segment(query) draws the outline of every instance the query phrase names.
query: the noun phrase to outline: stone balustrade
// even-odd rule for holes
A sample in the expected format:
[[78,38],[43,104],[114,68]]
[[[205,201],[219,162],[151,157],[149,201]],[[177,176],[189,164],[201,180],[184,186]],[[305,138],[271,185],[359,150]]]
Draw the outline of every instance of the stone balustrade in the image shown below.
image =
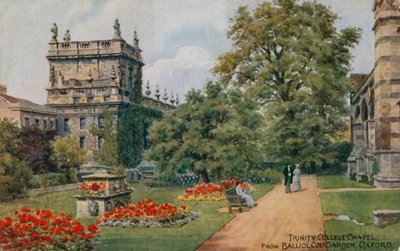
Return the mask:
[[47,57],[49,58],[53,57],[70,56],[83,56],[102,55],[119,54],[123,54],[137,58],[140,57],[140,52],[135,48],[127,43],[123,40],[100,40],[96,41],[82,41],[60,42],[56,42],[50,43],[50,48]]

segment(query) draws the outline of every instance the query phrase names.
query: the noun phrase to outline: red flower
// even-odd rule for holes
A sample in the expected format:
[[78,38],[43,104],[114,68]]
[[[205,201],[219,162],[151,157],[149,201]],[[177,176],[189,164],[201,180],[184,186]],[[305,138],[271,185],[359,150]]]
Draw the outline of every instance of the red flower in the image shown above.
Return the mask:
[[92,224],[88,226],[87,228],[90,232],[94,233],[97,233],[99,229],[98,226],[94,225],[96,224]]

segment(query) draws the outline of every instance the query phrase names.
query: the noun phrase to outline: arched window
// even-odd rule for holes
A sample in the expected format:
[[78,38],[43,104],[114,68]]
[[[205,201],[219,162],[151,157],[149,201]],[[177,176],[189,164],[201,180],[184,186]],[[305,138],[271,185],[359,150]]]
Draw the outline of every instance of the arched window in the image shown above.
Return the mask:
[[371,93],[369,104],[370,110],[369,115],[370,119],[373,119],[374,117],[374,91],[372,88]]
[[365,100],[365,98],[362,103],[361,116],[363,122],[368,120],[368,106]]

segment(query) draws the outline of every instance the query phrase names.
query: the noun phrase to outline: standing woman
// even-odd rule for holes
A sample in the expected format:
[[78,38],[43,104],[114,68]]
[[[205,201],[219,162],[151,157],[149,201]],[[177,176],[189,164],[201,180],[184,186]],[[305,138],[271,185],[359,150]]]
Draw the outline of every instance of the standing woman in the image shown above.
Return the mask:
[[300,176],[301,172],[298,164],[296,164],[296,167],[293,173],[294,175],[294,191],[296,192],[300,191],[301,187]]

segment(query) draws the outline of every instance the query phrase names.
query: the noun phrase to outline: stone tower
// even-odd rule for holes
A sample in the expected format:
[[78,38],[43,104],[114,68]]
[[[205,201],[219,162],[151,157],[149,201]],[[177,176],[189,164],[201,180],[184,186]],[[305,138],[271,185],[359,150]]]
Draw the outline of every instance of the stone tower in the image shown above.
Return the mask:
[[118,20],[116,20],[114,26],[114,39],[95,41],[70,41],[70,34],[63,42],[57,41],[57,27],[55,23],[52,29],[53,35],[47,57],[50,71],[47,92],[47,106],[56,110],[58,114],[58,130],[62,136],[72,133],[80,138],[81,147],[91,150],[100,148],[102,144],[102,139],[91,135],[88,131],[91,124],[97,125],[100,129],[104,124],[103,112],[109,112],[115,115],[115,122],[117,122],[119,114],[136,103],[140,102],[142,90],[141,81],[141,69],[143,64],[137,36],[133,45],[128,44],[121,36]]
[[375,158],[379,166],[379,172],[375,177],[375,184],[379,187],[400,187],[400,18],[399,1],[395,0],[374,0],[374,5],[373,7],[375,22],[373,29],[375,33],[375,61],[373,93],[374,93],[374,102],[375,152]]

